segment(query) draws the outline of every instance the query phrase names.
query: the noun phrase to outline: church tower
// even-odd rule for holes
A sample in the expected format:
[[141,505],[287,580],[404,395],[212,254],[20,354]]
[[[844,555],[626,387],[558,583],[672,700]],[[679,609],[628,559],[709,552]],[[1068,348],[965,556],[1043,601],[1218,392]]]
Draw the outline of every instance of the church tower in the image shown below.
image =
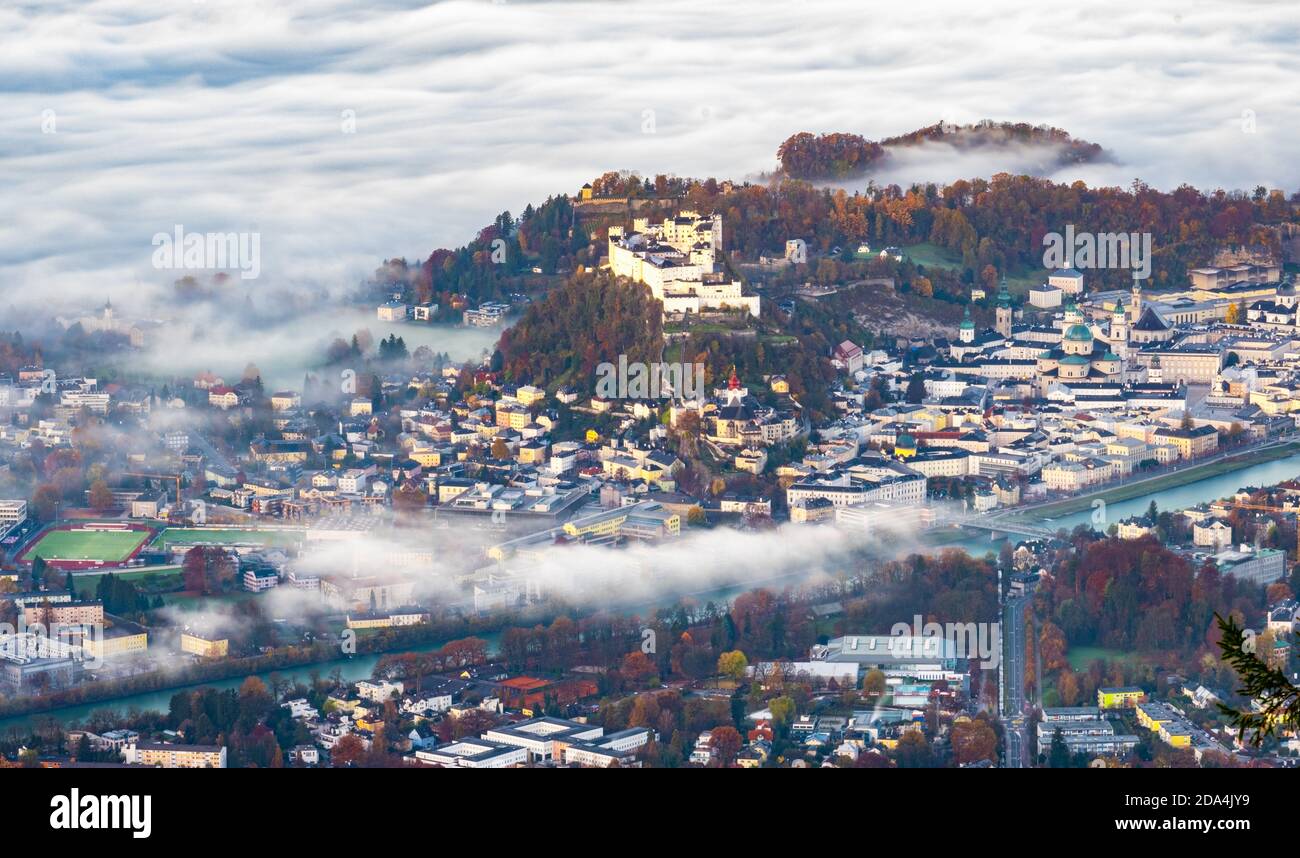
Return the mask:
[[1131,323],[1136,324],[1141,315],[1141,282],[1138,278],[1134,277],[1132,285],[1132,301],[1130,311],[1130,317]]
[[971,317],[969,305],[967,305],[965,311],[963,319],[960,325],[959,334],[959,341],[965,344],[969,344],[973,342],[975,337],[975,327]]
[[1151,362],[1148,368],[1147,382],[1157,384],[1163,383],[1162,378],[1162,371],[1158,354],[1153,356]]
[[1012,332],[1012,319],[1013,313],[1005,276],[1001,279],[997,299],[995,327],[1000,335],[1009,340]]
[[1121,295],[1117,300],[1112,316],[1110,328],[1110,339],[1112,350],[1122,358],[1126,357],[1128,338],[1128,320]]

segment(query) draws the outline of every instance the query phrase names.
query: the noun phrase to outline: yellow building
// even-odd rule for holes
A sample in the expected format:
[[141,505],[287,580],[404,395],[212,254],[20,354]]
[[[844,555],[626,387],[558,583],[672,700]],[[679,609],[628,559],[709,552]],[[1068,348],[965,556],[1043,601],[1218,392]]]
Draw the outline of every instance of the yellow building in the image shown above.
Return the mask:
[[147,651],[148,641],[147,633],[139,626],[120,622],[104,630],[102,637],[88,635],[82,642],[82,646],[87,656],[100,660],[127,655],[143,653]]
[[1110,688],[1099,688],[1097,692],[1098,706],[1103,709],[1132,708],[1145,699],[1145,693],[1140,687],[1112,687]]
[[520,445],[516,459],[522,464],[544,464],[548,458],[548,445],[544,442],[535,441]]
[[127,745],[124,749],[124,757],[127,764],[167,768],[226,768],[227,760],[226,746],[176,745],[145,743]]
[[498,402],[495,412],[497,427],[507,427],[517,430],[522,429],[531,422],[531,415],[527,408],[506,402]]
[[1177,449],[1180,457],[1184,459],[1199,457],[1213,452],[1218,446],[1218,432],[1211,426],[1206,425],[1188,429],[1174,427],[1157,429],[1154,434],[1156,442],[1173,446]]
[[563,526],[565,533],[570,537],[600,540],[622,535],[641,535],[651,529],[673,536],[680,534],[680,516],[652,502],[645,502],[606,511],[567,522]]
[[545,390],[531,385],[525,385],[518,388],[515,395],[517,400],[526,407],[544,401],[546,394]]
[[1166,705],[1158,702],[1140,703],[1136,708],[1136,714],[1138,723],[1145,728],[1154,731],[1158,731],[1162,725],[1174,721],[1176,717],[1175,713]]
[[896,456],[903,459],[908,458],[915,457],[917,453],[917,439],[912,435],[905,433],[898,436],[894,448],[894,452]]
[[193,654],[203,658],[223,658],[228,655],[229,645],[228,639],[202,635],[198,633],[185,631],[180,638],[180,645],[183,652]]
[[1176,748],[1186,748],[1191,746],[1192,735],[1190,727],[1184,722],[1180,720],[1174,722],[1162,724],[1158,731],[1160,737],[1166,744]]
[[428,621],[428,614],[422,611],[404,610],[358,614],[348,614],[346,620],[347,627],[351,629],[369,629],[413,626]]
[[440,450],[429,448],[412,449],[407,455],[410,459],[425,468],[434,468],[439,467],[442,463],[442,454]]
[[775,375],[770,378],[769,383],[771,391],[778,394],[790,394],[790,389],[789,383],[785,376],[779,375]]

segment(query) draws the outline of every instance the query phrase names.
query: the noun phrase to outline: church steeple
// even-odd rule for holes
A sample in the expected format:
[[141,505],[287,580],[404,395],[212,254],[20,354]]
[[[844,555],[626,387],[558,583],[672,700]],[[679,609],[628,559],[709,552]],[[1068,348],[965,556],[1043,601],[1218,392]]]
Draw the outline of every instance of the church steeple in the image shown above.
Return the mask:
[[1000,283],[997,298],[997,306],[995,312],[995,328],[1000,335],[1007,339],[1011,338],[1013,314],[1010,297],[1005,276],[1002,276]]

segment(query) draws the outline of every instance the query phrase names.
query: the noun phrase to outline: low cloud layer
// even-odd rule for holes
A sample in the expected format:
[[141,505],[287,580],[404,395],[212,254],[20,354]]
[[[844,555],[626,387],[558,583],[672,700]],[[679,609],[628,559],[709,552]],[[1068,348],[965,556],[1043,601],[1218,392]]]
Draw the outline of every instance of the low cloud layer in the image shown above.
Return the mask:
[[[49,1],[1,8],[0,91],[7,107],[0,121],[0,304],[76,302],[149,294],[173,278],[151,267],[152,236],[170,230],[257,232],[261,237],[261,273],[251,289],[349,289],[387,256],[421,257],[435,246],[461,244],[496,213],[563,192],[608,169],[741,178],[774,168],[776,145],[794,131],[854,131],[876,140],[944,119],[965,123],[983,118],[1051,124],[1106,147],[1116,160],[1056,176],[1124,186],[1137,177],[1165,189],[1187,182],[1206,188],[1300,187],[1300,164],[1293,156],[1300,109],[1293,97],[1300,23],[1286,4],[1100,3],[1077,7],[922,2],[865,10],[859,3],[703,5],[687,0],[647,4],[552,2],[345,3],[341,0],[203,0],[158,5],[131,0]],[[972,156],[950,160],[931,150],[899,162],[888,178],[946,180],[1015,166]]]

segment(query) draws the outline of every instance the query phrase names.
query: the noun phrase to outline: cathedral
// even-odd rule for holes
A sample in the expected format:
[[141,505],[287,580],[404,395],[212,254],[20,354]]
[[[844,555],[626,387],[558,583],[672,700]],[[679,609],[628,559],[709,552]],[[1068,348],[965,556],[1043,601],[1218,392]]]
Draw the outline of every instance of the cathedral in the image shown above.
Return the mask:
[[1116,331],[1112,320],[1111,342],[1097,338],[1085,323],[1077,305],[1072,302],[1066,308],[1064,333],[1059,345],[1041,352],[1036,359],[1036,379],[1039,395],[1045,395],[1053,383],[1063,382],[1123,383],[1124,359],[1112,349],[1122,337],[1126,343],[1126,328],[1121,320],[1121,331]]

